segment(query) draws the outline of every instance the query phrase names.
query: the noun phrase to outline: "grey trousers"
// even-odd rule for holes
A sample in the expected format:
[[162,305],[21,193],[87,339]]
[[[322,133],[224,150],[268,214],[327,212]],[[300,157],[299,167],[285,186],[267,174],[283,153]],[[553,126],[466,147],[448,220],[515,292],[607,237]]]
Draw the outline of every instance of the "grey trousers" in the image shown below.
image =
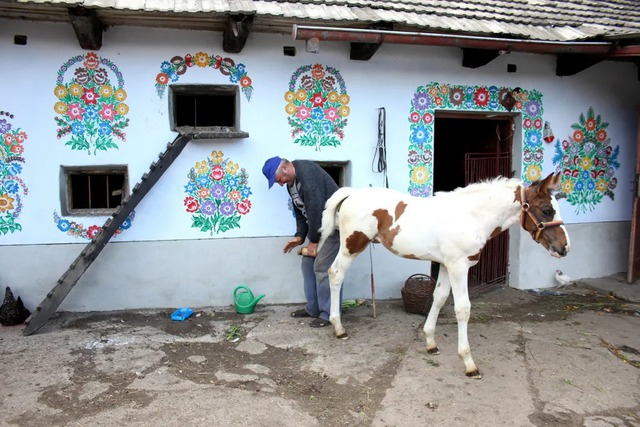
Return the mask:
[[[307,301],[306,308],[307,313],[313,317],[319,317],[325,320],[329,320],[330,308],[330,285],[328,273],[329,268],[335,259],[339,249],[340,243],[339,232],[335,231],[326,241],[315,258],[303,256],[301,264],[303,279],[305,296]],[[342,302],[342,288],[340,294],[340,305]]]

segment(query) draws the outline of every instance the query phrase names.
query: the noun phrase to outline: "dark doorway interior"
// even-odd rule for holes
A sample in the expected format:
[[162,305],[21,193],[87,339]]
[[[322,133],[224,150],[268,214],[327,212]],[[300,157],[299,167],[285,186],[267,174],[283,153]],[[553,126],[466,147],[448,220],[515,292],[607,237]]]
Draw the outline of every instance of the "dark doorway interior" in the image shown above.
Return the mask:
[[[442,113],[436,115],[435,123],[434,158],[434,191],[450,191],[463,186],[500,175],[509,177],[513,175],[511,162],[514,124],[511,117],[496,115],[492,116],[467,113]],[[482,251],[480,262],[469,270],[469,293],[473,296],[493,288],[506,281],[507,275],[508,247],[508,233],[502,233],[489,242]],[[439,268],[438,263],[432,263],[431,276],[437,279]]]
[[496,116],[492,118],[478,115],[462,114],[457,118],[449,114],[443,116],[437,115],[435,120],[434,163],[434,191],[449,191],[466,185],[465,178],[465,154],[470,153],[486,154],[488,157],[500,154],[511,154],[512,134],[511,128],[512,120],[507,116]]

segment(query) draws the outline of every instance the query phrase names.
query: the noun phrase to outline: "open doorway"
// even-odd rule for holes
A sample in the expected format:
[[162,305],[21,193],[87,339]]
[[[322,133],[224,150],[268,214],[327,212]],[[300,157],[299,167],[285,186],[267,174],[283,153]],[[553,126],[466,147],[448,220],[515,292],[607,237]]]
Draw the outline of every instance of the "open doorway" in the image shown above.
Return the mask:
[[[512,151],[514,124],[512,117],[508,115],[488,114],[476,114],[468,112],[436,112],[434,127],[434,173],[433,177],[434,191],[450,191],[469,184],[497,176],[513,177],[512,164]],[[479,263],[469,270],[469,293],[472,297],[506,282],[508,271],[509,234],[504,232],[488,242],[482,252]],[[432,277],[437,278],[439,264],[432,263]]]

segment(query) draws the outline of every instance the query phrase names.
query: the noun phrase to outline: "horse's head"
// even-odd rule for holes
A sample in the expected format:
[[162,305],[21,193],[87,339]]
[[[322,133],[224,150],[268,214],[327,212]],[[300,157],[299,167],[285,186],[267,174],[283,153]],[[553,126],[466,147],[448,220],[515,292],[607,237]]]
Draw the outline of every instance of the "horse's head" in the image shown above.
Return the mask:
[[551,175],[541,181],[537,181],[527,187],[521,187],[520,201],[522,205],[521,218],[520,222],[523,228],[530,233],[535,242],[542,244],[554,257],[563,257],[569,252],[570,242],[568,234],[559,212],[559,207],[553,193],[559,189],[561,174]]

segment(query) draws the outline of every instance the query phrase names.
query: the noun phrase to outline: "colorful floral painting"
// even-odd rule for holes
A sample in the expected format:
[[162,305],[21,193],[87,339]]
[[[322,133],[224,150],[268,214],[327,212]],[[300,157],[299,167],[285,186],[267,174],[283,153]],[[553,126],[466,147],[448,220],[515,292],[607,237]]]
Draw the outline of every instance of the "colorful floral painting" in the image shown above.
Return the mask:
[[[67,234],[76,238],[81,238],[91,240],[99,234],[102,229],[102,226],[94,225],[87,227],[81,224],[60,217],[54,209],[53,216],[54,222],[59,230]],[[125,230],[130,228],[135,217],[135,211],[132,211],[119,228],[114,232],[114,237],[120,234]]]
[[239,84],[248,101],[250,101],[253,91],[252,80],[247,74],[245,65],[241,63],[235,64],[234,60],[226,57],[224,58],[219,55],[213,55],[203,52],[199,52],[194,55],[188,54],[184,56],[175,56],[168,61],[161,62],[161,70],[156,77],[156,81],[155,85],[158,96],[162,98],[169,82],[177,82],[180,76],[186,73],[187,70],[195,65],[201,68],[211,68],[215,70],[219,70],[221,74],[228,76],[230,82]]
[[[61,139],[68,135],[72,136],[65,144],[75,150],[86,150],[89,155],[112,148],[119,148],[114,139],[126,140],[126,135],[123,131],[128,125],[129,106],[124,102],[127,98],[122,75],[114,63],[105,58],[100,57],[95,53],[91,52],[84,55],[79,55],[70,59],[60,68],[54,93],[58,100],[53,107],[58,116],[54,117],[57,125],[57,138]],[[73,75],[65,83],[65,74],[73,68]],[[117,86],[109,79],[109,72],[117,78]],[[74,69],[75,64],[81,64]]]
[[586,115],[580,114],[579,121],[571,125],[573,132],[565,141],[556,141],[553,162],[556,167],[556,171],[562,174],[561,192],[557,192],[557,198],[564,198],[572,205],[576,207],[576,214],[593,211],[606,195],[614,201],[614,190],[617,185],[616,170],[620,168],[619,158],[619,146],[612,147],[606,130],[608,123],[604,122],[600,115],[596,115],[591,106]]
[[224,152],[214,150],[209,158],[197,163],[190,171],[188,175],[189,180],[184,190],[188,195],[184,200],[186,211],[192,215],[192,227],[211,235],[225,232],[231,229],[238,228],[241,217],[249,213],[251,206],[249,197],[252,193],[248,183],[248,175],[245,169],[228,159],[224,159]]
[[22,226],[17,221],[23,208],[22,198],[28,195],[28,188],[20,177],[25,161],[22,155],[24,151],[24,143],[28,138],[27,133],[19,128],[14,128],[10,120],[14,118],[13,114],[0,110],[0,135],[2,139],[0,143],[0,235],[22,231]]
[[430,196],[433,191],[433,160],[435,111],[439,109],[508,112],[503,105],[506,96],[515,97],[512,112],[521,112],[523,133],[523,170],[522,179],[526,182],[532,182],[541,178],[543,155],[542,139],[543,121],[542,94],[538,91],[514,90],[504,87],[467,86],[443,84],[433,82],[425,86],[418,87],[411,101],[411,107],[408,119],[410,130],[408,160],[410,184],[408,190],[412,195],[424,197]]
[[314,147],[316,151],[323,147],[336,147],[340,145],[344,137],[344,130],[350,110],[348,104],[350,100],[343,78],[335,68],[319,64],[303,66],[297,69],[290,79],[288,90],[284,96],[286,102],[285,110],[288,115],[288,122],[292,129],[292,138],[296,138],[294,143],[304,146]]

